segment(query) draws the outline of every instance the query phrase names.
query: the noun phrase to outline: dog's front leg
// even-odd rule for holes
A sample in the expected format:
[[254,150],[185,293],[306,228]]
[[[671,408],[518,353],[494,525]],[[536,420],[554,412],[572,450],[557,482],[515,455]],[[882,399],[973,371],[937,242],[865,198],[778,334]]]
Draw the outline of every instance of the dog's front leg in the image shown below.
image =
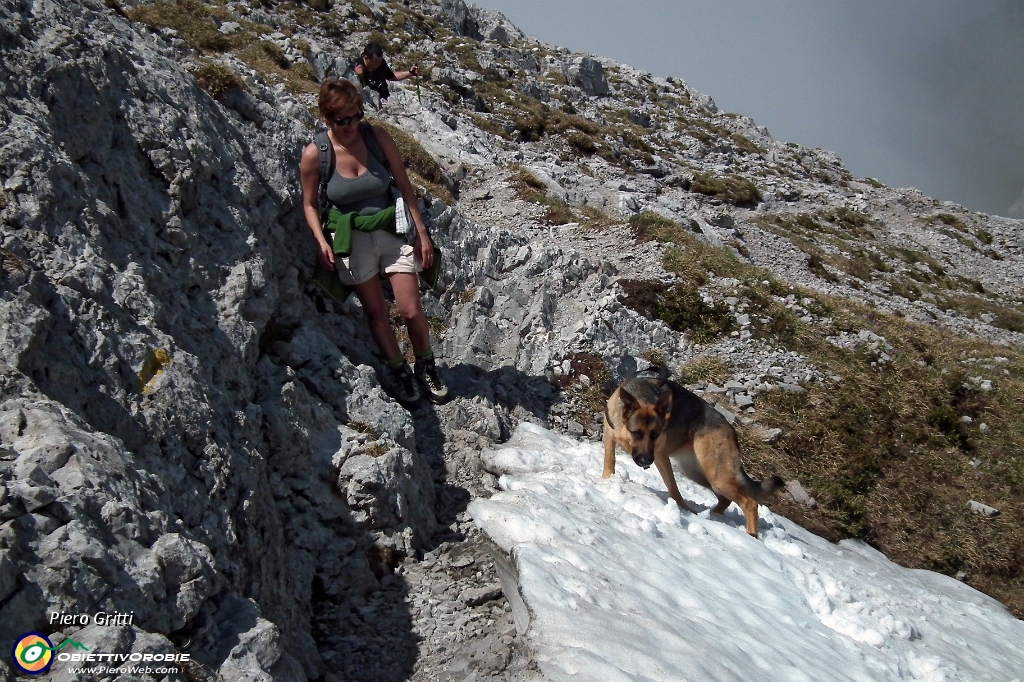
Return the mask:
[[664,481],[670,498],[674,500],[682,509],[692,513],[696,513],[682,497],[678,490],[673,471],[671,461],[668,456],[655,453],[655,464]]
[[610,425],[605,419],[603,432],[604,454],[604,462],[602,478],[608,478],[615,472],[615,442]]

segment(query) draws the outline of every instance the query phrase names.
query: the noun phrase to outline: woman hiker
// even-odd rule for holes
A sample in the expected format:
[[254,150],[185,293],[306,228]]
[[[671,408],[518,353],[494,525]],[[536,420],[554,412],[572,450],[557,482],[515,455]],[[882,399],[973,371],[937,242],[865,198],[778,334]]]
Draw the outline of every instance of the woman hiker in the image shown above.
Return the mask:
[[[312,142],[303,151],[300,167],[305,218],[318,246],[318,267],[336,271],[341,282],[352,287],[361,302],[375,340],[387,363],[392,392],[400,402],[410,404],[420,400],[419,379],[432,402],[442,402],[449,391],[438,375],[429,336],[429,327],[421,302],[417,273],[434,261],[433,247],[399,151],[387,130],[365,124],[375,135],[388,167],[369,150],[359,127],[364,114],[362,94],[347,80],[327,79],[321,85],[318,104],[320,116],[328,127],[327,133],[334,156],[334,172],[325,187],[331,208],[326,225],[322,225],[319,211],[320,167],[318,147]],[[415,372],[407,366],[392,327],[379,275],[387,275],[415,353]],[[398,188],[415,224],[415,237],[410,245],[395,229],[395,205],[390,188],[391,182]]]

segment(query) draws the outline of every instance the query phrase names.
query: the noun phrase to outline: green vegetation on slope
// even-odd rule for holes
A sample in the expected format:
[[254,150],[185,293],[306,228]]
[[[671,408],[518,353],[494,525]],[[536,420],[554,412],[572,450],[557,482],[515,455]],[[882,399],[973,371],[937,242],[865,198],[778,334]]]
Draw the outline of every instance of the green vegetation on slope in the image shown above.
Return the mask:
[[[1020,617],[1024,614],[1024,422],[1019,418],[1024,392],[1024,352],[958,336],[810,290],[784,288],[764,271],[737,260],[729,250],[707,246],[678,224],[672,236],[670,226],[648,216],[637,222],[659,225],[658,240],[677,244],[666,254],[665,267],[691,283],[705,282],[708,271],[740,281],[733,294],[748,306],[754,336],[799,353],[824,374],[841,380],[807,387],[805,392],[768,391],[756,395],[757,420],[764,426],[781,428],[784,436],[770,445],[741,432],[748,471],[757,476],[772,473],[803,482],[819,503],[814,511],[778,498],[772,508],[829,539],[858,538],[867,541],[898,563],[955,575],[962,572],[967,583],[999,599]],[[856,335],[864,329],[884,338],[892,346],[884,359],[872,344],[838,345],[833,341],[843,333]],[[708,381],[722,378],[723,368],[707,359],[683,367],[682,378]],[[819,322],[803,323],[784,297],[794,292]],[[967,504],[973,499],[1001,510],[999,516],[984,518],[972,513]],[[656,306],[640,312],[665,319]]]

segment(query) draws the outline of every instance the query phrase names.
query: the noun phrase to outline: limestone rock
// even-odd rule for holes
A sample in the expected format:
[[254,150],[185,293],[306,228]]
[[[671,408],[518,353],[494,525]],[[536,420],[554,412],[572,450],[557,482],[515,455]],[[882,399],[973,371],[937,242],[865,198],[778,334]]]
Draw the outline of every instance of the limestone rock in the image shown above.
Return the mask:
[[579,87],[588,95],[599,96],[605,96],[609,94],[609,87],[601,63],[590,57],[576,57],[567,67],[566,76],[570,83]]
[[814,500],[798,480],[793,479],[786,483],[786,491],[793,501],[809,509],[816,509],[817,505],[816,500]]
[[995,508],[973,500],[971,500],[968,505],[972,512],[985,517],[993,517],[999,514],[999,510]]
[[449,24],[457,34],[478,40],[482,39],[477,19],[474,12],[461,0],[441,0],[441,7]]

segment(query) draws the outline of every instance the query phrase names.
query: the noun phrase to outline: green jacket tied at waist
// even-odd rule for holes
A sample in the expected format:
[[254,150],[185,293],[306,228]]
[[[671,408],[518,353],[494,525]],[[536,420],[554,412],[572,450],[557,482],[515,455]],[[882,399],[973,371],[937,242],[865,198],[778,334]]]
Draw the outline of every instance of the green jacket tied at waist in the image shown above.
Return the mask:
[[334,208],[330,208],[324,229],[333,235],[332,243],[334,255],[348,256],[351,252],[352,238],[353,229],[364,232],[370,232],[381,230],[395,234],[395,206],[393,205],[374,214],[365,216],[354,212],[344,213]]

